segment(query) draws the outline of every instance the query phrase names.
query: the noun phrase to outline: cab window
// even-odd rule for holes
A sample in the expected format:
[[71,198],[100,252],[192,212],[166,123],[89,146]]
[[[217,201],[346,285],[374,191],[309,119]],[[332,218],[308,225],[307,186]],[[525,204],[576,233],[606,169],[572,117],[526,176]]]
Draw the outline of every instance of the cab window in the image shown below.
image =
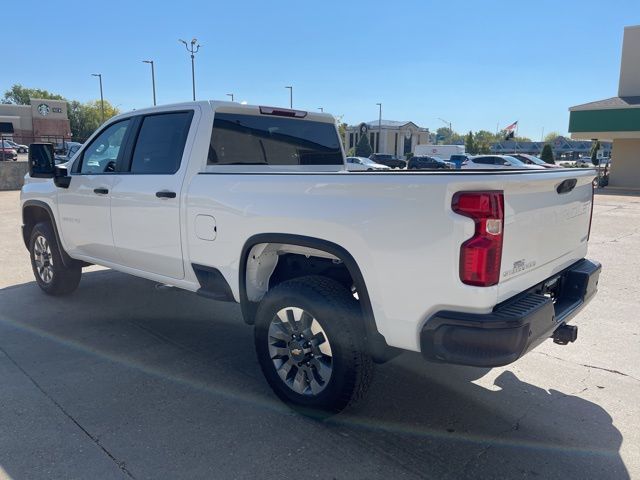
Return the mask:
[[82,157],[78,173],[83,174],[93,174],[112,173],[116,171],[117,160],[121,150],[130,121],[128,119],[113,124],[108,127],[94,139],[85,151]]

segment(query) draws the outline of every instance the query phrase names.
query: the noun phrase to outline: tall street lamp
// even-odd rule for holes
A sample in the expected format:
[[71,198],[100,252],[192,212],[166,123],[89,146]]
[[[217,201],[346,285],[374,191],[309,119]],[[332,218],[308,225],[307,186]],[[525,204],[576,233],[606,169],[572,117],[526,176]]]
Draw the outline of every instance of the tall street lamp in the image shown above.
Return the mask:
[[289,89],[290,93],[290,107],[292,110],[292,95],[293,87],[291,86],[287,86],[284,88]]
[[197,42],[197,38],[193,38],[188,44],[185,40],[180,39],[179,41],[184,44],[185,47],[190,54],[191,59],[192,79],[192,83],[193,101],[197,100],[196,99],[195,88],[195,77],[194,60],[194,56],[199,50],[200,46]]
[[323,113],[324,112],[323,107],[318,107],[318,110]]
[[141,62],[146,63],[151,65],[152,84],[153,96],[153,105],[156,106],[156,97],[155,80],[154,61],[152,60],[144,60]]
[[101,119],[103,123],[105,119],[104,106],[103,92],[102,81],[102,75],[98,73],[98,74],[95,73],[91,75],[99,78],[100,93],[101,103]]
[[380,143],[381,129],[381,125],[382,107],[382,103],[375,104],[379,106],[379,123],[378,136],[376,140],[376,153],[380,153],[379,147]]
[[[449,136],[450,142],[453,137],[453,133],[452,126],[451,122],[448,121],[439,117],[438,119],[448,126],[449,130]],[[437,144],[437,140],[436,138],[436,142]]]
[[233,103],[234,99],[234,94],[232,93],[227,93],[226,95],[231,97],[231,100]]

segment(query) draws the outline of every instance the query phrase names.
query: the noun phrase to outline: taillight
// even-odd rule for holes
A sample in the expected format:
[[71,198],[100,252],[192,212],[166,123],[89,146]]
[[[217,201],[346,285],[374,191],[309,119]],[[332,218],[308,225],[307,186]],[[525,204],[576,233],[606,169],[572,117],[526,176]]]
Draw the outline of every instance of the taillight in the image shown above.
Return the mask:
[[459,272],[461,281],[466,284],[486,287],[499,283],[503,241],[504,213],[504,196],[502,191],[470,191],[468,192],[457,192],[452,198],[452,208],[455,213],[471,218],[475,224],[475,231],[473,236],[462,244],[460,251],[460,263]]

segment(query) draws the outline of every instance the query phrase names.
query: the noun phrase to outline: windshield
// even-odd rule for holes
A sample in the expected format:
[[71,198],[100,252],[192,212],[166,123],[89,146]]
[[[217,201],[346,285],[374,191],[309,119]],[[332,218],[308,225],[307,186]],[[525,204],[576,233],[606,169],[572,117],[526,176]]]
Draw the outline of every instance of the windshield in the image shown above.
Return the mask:
[[545,165],[546,163],[545,161],[537,157],[528,155],[528,156],[525,157],[532,162],[532,163],[540,165]]
[[526,164],[518,159],[514,157],[508,156],[504,156],[505,159],[515,166],[526,166]]

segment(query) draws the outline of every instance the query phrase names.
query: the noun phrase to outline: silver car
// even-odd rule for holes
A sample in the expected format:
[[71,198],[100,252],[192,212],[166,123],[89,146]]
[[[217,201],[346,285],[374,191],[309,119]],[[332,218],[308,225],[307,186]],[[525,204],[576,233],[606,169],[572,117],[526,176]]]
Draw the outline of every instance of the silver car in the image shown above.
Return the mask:
[[513,157],[508,155],[477,155],[469,158],[462,163],[462,169],[522,169],[527,170],[531,169],[544,170],[544,167],[537,165],[528,165]]
[[362,157],[347,157],[346,161],[347,171],[374,171],[391,170],[391,168],[385,165],[379,164],[368,158]]

